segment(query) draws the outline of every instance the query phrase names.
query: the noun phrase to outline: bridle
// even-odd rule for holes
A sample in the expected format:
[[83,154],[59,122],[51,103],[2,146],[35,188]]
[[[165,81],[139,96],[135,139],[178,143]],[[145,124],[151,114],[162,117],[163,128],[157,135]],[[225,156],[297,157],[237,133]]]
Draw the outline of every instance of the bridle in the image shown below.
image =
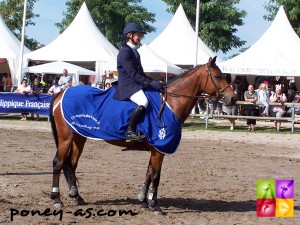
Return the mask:
[[161,92],[164,93],[164,94],[165,100],[167,96],[178,97],[182,97],[189,98],[193,100],[196,98],[198,99],[198,98],[203,96],[210,97],[216,97],[217,99],[221,99],[221,96],[223,96],[226,89],[230,87],[230,85],[229,84],[224,87],[220,89],[219,88],[215,81],[215,78],[212,76],[211,71],[211,67],[208,67],[206,63],[206,69],[207,75],[205,85],[203,91],[203,93],[205,93],[206,88],[208,81],[209,77],[210,78],[214,86],[215,92],[216,92],[216,96],[210,96],[206,94],[204,94],[198,95],[200,96],[194,95],[186,95],[175,93],[169,92],[167,91],[167,87]]

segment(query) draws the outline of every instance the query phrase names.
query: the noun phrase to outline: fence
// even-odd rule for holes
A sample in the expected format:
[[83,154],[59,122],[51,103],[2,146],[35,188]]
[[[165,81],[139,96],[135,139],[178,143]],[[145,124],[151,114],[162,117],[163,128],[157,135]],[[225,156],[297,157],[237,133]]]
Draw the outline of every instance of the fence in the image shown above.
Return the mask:
[[[236,119],[249,119],[273,121],[273,120],[282,121],[287,121],[292,123],[291,132],[294,132],[294,127],[295,123],[299,121],[300,119],[295,117],[295,108],[293,107],[299,107],[300,103],[284,103],[284,105],[288,107],[288,108],[292,108],[292,112],[290,117],[283,117],[279,118],[273,117],[251,116],[235,115],[210,114],[209,111],[209,103],[207,103],[206,106],[206,114],[204,115],[196,114],[192,114],[189,116],[195,117],[199,117],[203,118],[206,122],[205,123],[206,130],[208,128],[209,120],[209,119],[214,118],[218,118],[231,119],[229,118]],[[243,101],[237,101],[236,105],[245,105],[249,103],[247,103]],[[269,103],[270,106],[281,106],[282,104],[280,103]]]

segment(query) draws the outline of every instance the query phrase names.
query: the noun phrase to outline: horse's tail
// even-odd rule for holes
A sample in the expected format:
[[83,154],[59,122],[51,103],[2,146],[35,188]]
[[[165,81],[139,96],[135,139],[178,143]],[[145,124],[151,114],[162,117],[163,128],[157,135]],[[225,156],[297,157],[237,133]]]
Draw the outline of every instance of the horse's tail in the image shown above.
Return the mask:
[[55,100],[59,95],[60,94],[57,94],[53,95],[53,96],[50,106],[50,120],[52,131],[53,136],[55,141],[56,146],[58,149],[58,138],[57,131],[55,123],[55,119],[53,113],[54,115],[53,108],[53,107]]

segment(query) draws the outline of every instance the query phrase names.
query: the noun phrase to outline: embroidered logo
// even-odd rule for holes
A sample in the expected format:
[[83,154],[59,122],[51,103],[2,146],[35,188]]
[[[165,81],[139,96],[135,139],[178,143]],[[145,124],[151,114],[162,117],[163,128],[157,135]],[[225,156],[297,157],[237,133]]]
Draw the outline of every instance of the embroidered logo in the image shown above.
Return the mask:
[[159,131],[158,135],[159,139],[165,139],[166,135],[166,129],[165,128],[161,128]]

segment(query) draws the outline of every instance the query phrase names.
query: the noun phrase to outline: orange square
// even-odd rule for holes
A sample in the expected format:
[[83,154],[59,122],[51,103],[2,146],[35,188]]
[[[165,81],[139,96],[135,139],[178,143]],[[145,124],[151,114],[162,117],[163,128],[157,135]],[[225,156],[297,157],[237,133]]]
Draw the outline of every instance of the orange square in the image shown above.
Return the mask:
[[294,217],[294,201],[295,200],[286,198],[286,199],[277,198],[276,201],[276,207],[275,214],[276,212],[276,217]]

